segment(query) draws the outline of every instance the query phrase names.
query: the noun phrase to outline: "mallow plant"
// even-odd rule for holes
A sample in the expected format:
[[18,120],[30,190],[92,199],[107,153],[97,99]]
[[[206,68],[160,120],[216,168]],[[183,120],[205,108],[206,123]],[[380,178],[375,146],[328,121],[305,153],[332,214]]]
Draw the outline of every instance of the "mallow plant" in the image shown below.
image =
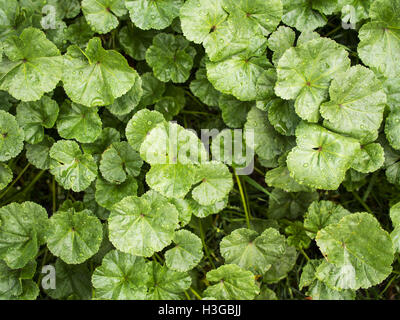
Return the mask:
[[313,299],[399,299],[400,287],[400,0],[161,0],[50,0],[44,1],[0,0],[0,298],[8,300],[63,299],[161,300],[194,299],[240,300]]

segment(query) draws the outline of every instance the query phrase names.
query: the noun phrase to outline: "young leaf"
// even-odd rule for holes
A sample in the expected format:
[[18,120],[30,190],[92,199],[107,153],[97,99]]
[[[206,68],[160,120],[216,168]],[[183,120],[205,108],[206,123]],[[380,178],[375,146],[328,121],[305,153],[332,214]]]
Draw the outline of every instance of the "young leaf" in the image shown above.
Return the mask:
[[123,198],[137,194],[138,186],[137,180],[129,176],[123,183],[119,184],[114,184],[106,181],[100,178],[96,179],[96,187],[95,198],[98,204],[107,209],[111,210],[114,204],[120,202]]
[[119,41],[126,54],[130,55],[134,59],[140,61],[145,59],[145,55],[148,48],[152,45],[152,41],[154,37],[157,33],[153,30],[145,31],[135,27],[131,24],[128,24],[128,26],[124,26],[119,32]]
[[295,28],[300,31],[311,31],[316,29],[316,28],[324,26],[327,22],[319,11],[315,10],[313,6],[314,1],[302,0],[282,0],[283,4],[283,12],[282,21],[286,24]]
[[13,178],[13,173],[11,169],[5,164],[4,163],[0,163],[0,190],[4,189],[12,180]]
[[22,129],[18,125],[17,121],[14,116],[0,109],[0,161],[7,161],[10,159],[15,157],[22,151],[24,143],[24,133]]
[[50,158],[50,150],[55,141],[54,139],[46,135],[45,135],[43,139],[40,143],[34,144],[33,145],[29,144],[26,145],[26,157],[29,162],[39,169],[44,170],[48,170],[52,161],[55,161]]
[[385,159],[384,154],[384,150],[379,143],[370,143],[370,144],[363,146],[358,150],[352,163],[352,168],[362,173],[366,173],[375,172],[383,166]]

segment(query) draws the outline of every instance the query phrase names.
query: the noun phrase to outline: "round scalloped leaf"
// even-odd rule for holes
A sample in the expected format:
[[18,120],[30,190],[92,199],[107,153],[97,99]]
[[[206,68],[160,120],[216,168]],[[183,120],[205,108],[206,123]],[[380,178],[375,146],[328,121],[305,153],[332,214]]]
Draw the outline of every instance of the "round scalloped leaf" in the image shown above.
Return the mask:
[[[19,12],[19,4],[17,0],[0,0],[0,15],[2,18],[0,25],[0,40],[4,40],[8,37],[13,35],[17,33],[17,25],[19,21],[17,19]],[[0,60],[1,62],[1,57]]]
[[139,198],[134,196],[125,198],[114,206],[109,217],[109,234],[110,240],[118,250],[135,255],[148,257],[161,250],[170,244],[173,238],[175,229],[179,227],[179,222],[178,218],[179,214],[174,205],[168,203],[161,195],[161,200],[158,198],[152,198],[151,195],[146,194]]
[[232,175],[229,170],[229,169],[225,164],[213,161],[215,162],[205,163],[201,164],[199,168],[196,171],[197,180],[201,183],[195,187],[192,192],[192,196],[195,201],[204,206],[212,205],[217,202],[221,201],[226,198],[233,187],[233,182]]
[[119,184],[125,181],[129,177],[135,177],[139,175],[143,162],[138,153],[130,146],[128,142],[123,141],[113,143],[103,154],[100,163],[100,170],[104,178],[111,183]]
[[82,143],[92,143],[98,138],[102,131],[102,122],[98,113],[98,108],[94,107],[90,108],[76,103],[70,103],[67,99],[60,108],[60,113],[57,122],[57,129],[60,136],[65,139],[75,139]]
[[283,12],[282,21],[289,26],[294,27],[301,32],[306,31],[312,31],[316,29],[325,25],[327,21],[324,18],[322,14],[313,8],[314,1],[302,0],[282,0],[283,4]]
[[200,101],[209,106],[218,106],[218,102],[221,95],[221,93],[215,89],[209,81],[207,77],[207,70],[203,66],[197,70],[196,75],[196,79],[190,82],[190,88],[191,91]]
[[152,72],[148,72],[142,75],[141,74],[142,84],[143,94],[140,102],[139,107],[146,107],[154,104],[162,97],[164,93],[166,88],[165,83],[159,80],[154,76]]
[[146,284],[150,277],[150,269],[146,264],[144,258],[113,250],[106,254],[101,265],[94,272],[92,276],[92,282],[95,289],[95,296],[97,299],[116,300],[145,300],[147,291]]
[[55,161],[50,158],[50,150],[55,141],[52,137],[45,135],[43,140],[39,143],[33,145],[29,144],[26,145],[26,157],[29,162],[37,168],[43,170],[48,170],[52,161]]
[[125,3],[127,9],[129,10],[130,18],[135,25],[141,29],[146,30],[151,29],[155,29],[159,30],[164,29],[170,25],[175,18],[179,16],[179,11],[183,3],[183,0],[167,0],[159,1],[137,0],[126,0]]
[[190,198],[188,199],[193,215],[194,215],[199,218],[205,218],[209,216],[209,215],[216,214],[222,211],[228,204],[228,197],[209,206],[203,206],[201,205],[196,201]]
[[0,258],[4,260],[8,266],[14,269],[22,268],[31,260],[35,258],[38,252],[39,246],[45,244],[45,237],[48,227],[48,215],[45,209],[36,203],[30,202],[23,202],[22,204],[12,203],[4,207],[0,208]]
[[312,122],[318,122],[319,118],[319,108],[321,104],[328,96],[328,89],[331,81],[338,72],[345,71],[349,68],[350,62],[347,51],[334,41],[327,38],[319,38],[307,42],[297,47],[287,49],[279,61],[277,69],[277,75],[278,79],[275,88],[275,93],[282,98],[288,100],[295,99],[295,108],[298,115],[303,119]]
[[107,220],[109,216],[110,212],[106,209],[102,207],[96,202],[95,197],[95,185],[93,182],[85,191],[83,198],[83,201],[85,208],[89,209],[90,211],[94,213],[94,215],[103,220]]
[[254,130],[254,146],[247,141],[246,142],[249,147],[253,148],[258,156],[263,159],[267,160],[271,160],[282,153],[282,150],[285,143],[282,138],[270,124],[267,118],[267,113],[261,110],[256,107],[253,107],[248,114],[246,123],[244,127],[247,131]]
[[379,143],[372,143],[361,147],[363,148],[358,150],[355,156],[352,164],[352,168],[359,172],[363,173],[367,173],[374,172],[381,168],[383,166],[385,159],[384,154],[384,150]]
[[100,156],[112,143],[121,141],[120,140],[120,133],[114,128],[103,128],[102,132],[98,138],[92,143],[86,144],[82,144],[82,148],[86,154],[87,153],[91,154],[96,158]]
[[185,2],[180,11],[180,19],[184,36],[189,40],[199,44],[213,36],[212,33],[216,31],[221,24],[225,21],[228,16],[227,12],[222,7],[222,0],[189,0]]
[[394,229],[391,233],[390,235],[392,240],[395,251],[396,252],[400,252],[400,203],[397,203],[390,208],[390,216]]
[[121,17],[127,13],[125,6],[124,0],[82,0],[82,10],[85,17],[89,25],[97,32],[101,34],[107,33],[116,28],[119,24],[118,17]]
[[259,100],[264,100],[274,95],[273,88],[275,84],[276,76],[275,71],[272,67],[266,56],[238,55],[219,62],[212,62],[210,61],[206,63],[207,72],[207,76],[209,80],[217,90],[225,94],[231,95],[235,96],[238,100],[246,101]]
[[152,45],[152,41],[154,37],[157,33],[153,30],[145,31],[135,27],[131,24],[128,24],[128,26],[124,26],[119,32],[118,38],[121,45],[126,54],[130,56],[134,59],[140,61],[145,60],[145,55],[148,48]]
[[77,212],[73,209],[64,212],[60,211],[54,214],[50,219],[50,227],[47,236],[47,245],[51,253],[61,259],[68,264],[79,264],[84,262],[98,252],[103,236],[103,232],[101,222],[97,217],[93,216],[90,210],[86,210]]
[[400,19],[397,13],[400,9],[400,0],[375,0],[371,6],[370,11],[371,22],[364,24],[359,31],[359,35],[360,41],[358,47],[358,52],[361,59],[367,66],[377,69],[381,73],[392,78],[400,73],[400,67],[397,62],[400,58]]
[[161,33],[153,37],[153,43],[146,52],[146,61],[152,68],[155,76],[160,80],[164,82],[167,82],[171,80],[175,83],[183,83],[189,78],[191,70],[193,66],[193,60],[196,54],[196,51],[184,37],[179,35],[175,36],[171,34]]
[[65,31],[65,35],[66,39],[67,40],[71,43],[79,46],[84,48],[87,43],[93,36],[95,32],[93,31],[87,23],[85,18],[82,16],[74,20],[74,23],[70,24]]
[[189,231],[185,230],[180,230],[175,232],[173,240],[175,247],[174,247],[165,252],[165,262],[167,267],[172,270],[182,272],[186,272],[194,268],[201,260],[203,256],[202,246],[202,242],[200,238],[194,234]]
[[399,150],[400,150],[400,136],[399,138],[400,130],[400,110],[394,109],[396,110],[391,111],[388,117],[386,118],[385,131],[386,136],[390,144],[394,149]]
[[267,171],[265,178],[265,182],[266,182],[268,186],[281,189],[287,192],[310,192],[312,189],[304,185],[300,184],[290,176],[290,172],[286,166],[281,166],[283,167],[278,167],[271,170]]
[[4,53],[7,57],[0,61],[0,89],[8,91],[14,98],[24,101],[35,101],[40,99],[44,93],[52,91],[60,81],[63,68],[63,60],[58,49],[52,42],[48,40],[43,32],[34,28],[26,28],[19,37],[11,37],[4,41],[3,46]]
[[24,290],[24,281],[32,278],[36,270],[36,262],[31,261],[22,269],[14,270],[8,267],[4,261],[0,261],[0,300],[9,300],[16,299],[23,294]]
[[358,149],[360,149],[360,145],[356,140],[339,135],[328,130],[318,125],[313,124],[301,123],[296,130],[297,145],[289,154],[287,158],[287,165],[292,177],[298,182],[317,189],[336,190],[345,178],[346,171],[349,169]]
[[228,264],[207,272],[207,280],[216,284],[209,286],[204,292],[204,297],[212,297],[221,300],[251,300],[255,298],[255,296],[259,294],[259,289],[255,282],[254,276],[252,272],[244,270],[238,266],[233,264]]
[[19,127],[15,117],[7,112],[0,110],[0,161],[7,161],[12,158],[16,157],[22,150],[24,145],[24,134],[23,130]]
[[348,210],[345,209],[339,204],[329,201],[321,200],[323,201],[316,201],[311,204],[306,213],[304,219],[304,227],[309,230],[314,232],[307,232],[307,235],[314,239],[318,231],[328,226],[329,225],[338,223],[344,216],[351,214]]
[[283,279],[287,277],[288,273],[293,269],[295,265],[297,260],[298,254],[295,248],[286,244],[285,241],[285,250],[283,254],[279,257],[277,261],[273,263],[269,270],[263,275],[263,282],[268,283],[276,283]]
[[139,151],[141,145],[150,131],[154,128],[160,123],[164,122],[165,120],[162,114],[157,111],[152,111],[145,109],[137,112],[131,119],[128,123],[126,129],[126,136],[129,143],[133,148],[134,150]]
[[50,171],[55,177],[57,182],[62,185],[66,190],[71,189],[75,192],[79,192],[83,191],[89,187],[92,181],[96,180],[97,174],[97,166],[92,156],[88,154],[83,154],[78,144],[74,141],[60,140],[53,145],[50,150],[50,157],[54,160],[50,165]]
[[185,92],[182,88],[172,85],[168,85],[164,94],[164,96],[157,101],[154,107],[155,110],[163,114],[164,118],[168,121],[172,120],[184,107],[186,102],[185,96]]
[[178,217],[180,224],[181,227],[183,227],[190,223],[192,217],[193,209],[190,202],[186,199],[180,199],[172,198],[167,200],[175,206],[179,213],[179,217]]
[[83,51],[76,45],[70,46],[64,57],[64,70],[62,80],[64,84],[64,88],[67,94],[73,102],[89,107],[109,105],[113,103],[115,99],[121,97],[130,90],[137,80],[139,76],[136,71],[129,66],[125,58],[116,51],[103,49],[100,38],[95,37],[89,41],[85,51]]
[[229,95],[221,94],[218,102],[218,106],[222,112],[222,118],[225,124],[231,128],[239,128],[243,127],[243,126],[246,121],[247,115],[250,109],[254,106],[254,102],[246,102],[238,100],[234,97]]
[[360,21],[369,18],[369,13],[370,7],[374,0],[367,0],[363,1],[355,0],[339,0],[339,5],[342,9],[341,8],[342,16],[342,20],[344,23],[355,24]]
[[138,185],[136,179],[129,177],[121,184],[113,184],[106,181],[100,178],[97,179],[96,183],[96,187],[95,198],[97,203],[106,209],[111,210],[114,204],[118,203],[125,197],[137,195]]
[[147,285],[149,291],[146,300],[181,300],[184,292],[186,290],[191,286],[192,280],[190,276],[187,272],[178,272],[171,270],[166,266],[162,266],[157,263],[153,261],[149,263],[151,269],[150,272],[150,279]]
[[22,102],[17,106],[16,111],[16,118],[19,125],[24,131],[25,141],[31,144],[35,144],[41,142],[44,138],[44,128],[52,128],[57,120],[59,109],[57,102],[44,95],[40,101],[32,102]]
[[222,256],[227,264],[236,264],[242,268],[251,271],[256,274],[263,275],[284,253],[286,247],[285,236],[280,235],[278,231],[272,228],[268,228],[260,235],[255,231],[243,228],[234,230],[231,234],[223,238],[220,244],[220,251]]
[[355,213],[344,217],[336,224],[331,224],[318,232],[316,238],[317,244],[329,263],[323,264],[317,269],[317,277],[331,287],[335,288],[356,290],[360,288],[368,288],[380,283],[389,276],[392,270],[391,266],[394,256],[392,241],[388,233],[384,231],[375,217],[367,213]]
[[[379,130],[383,117],[386,101],[386,96],[381,83],[372,71],[362,66],[358,65],[352,67],[345,72],[337,74],[334,78],[329,89],[330,101],[322,104],[320,110],[321,114],[324,119],[324,126],[331,130],[356,138],[363,141],[367,140]],[[346,83],[345,87],[342,86]]]
[[296,36],[294,31],[290,28],[285,26],[280,26],[276,31],[272,33],[268,40],[268,47],[274,52],[272,59],[274,65],[277,65],[279,60],[286,50],[294,46]]
[[268,120],[280,134],[287,136],[291,136],[295,135],[295,130],[300,121],[300,119],[295,111],[294,104],[292,101],[288,101],[284,100],[278,98],[271,101],[268,110]]
[[4,163],[0,163],[0,190],[4,189],[12,180],[13,178],[13,173],[11,169],[5,164]]

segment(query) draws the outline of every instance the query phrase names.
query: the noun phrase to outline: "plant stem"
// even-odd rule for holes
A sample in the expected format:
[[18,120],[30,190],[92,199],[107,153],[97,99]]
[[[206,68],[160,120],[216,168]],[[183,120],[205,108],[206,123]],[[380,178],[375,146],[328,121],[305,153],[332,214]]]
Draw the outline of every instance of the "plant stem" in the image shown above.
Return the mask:
[[352,193],[353,195],[357,200],[368,212],[372,214],[373,213],[371,209],[369,207],[360,197],[354,190]]
[[195,291],[197,290],[194,290],[191,286],[190,288],[191,292],[200,300],[202,300],[202,297]]
[[215,266],[212,260],[207,246],[205,241],[205,237],[202,225],[201,219],[199,219],[199,226],[200,234],[203,246],[207,257],[212,267],[215,269]]
[[248,209],[248,205],[247,205],[245,196],[243,190],[242,184],[239,177],[236,173],[235,169],[233,168],[234,175],[236,179],[240,194],[242,202],[246,217],[246,221],[248,229],[250,229],[250,215]]
[[0,193],[0,199],[2,199],[15,184],[22,176],[30,166],[30,163],[28,163],[22,170],[17,177],[9,186],[1,195]]

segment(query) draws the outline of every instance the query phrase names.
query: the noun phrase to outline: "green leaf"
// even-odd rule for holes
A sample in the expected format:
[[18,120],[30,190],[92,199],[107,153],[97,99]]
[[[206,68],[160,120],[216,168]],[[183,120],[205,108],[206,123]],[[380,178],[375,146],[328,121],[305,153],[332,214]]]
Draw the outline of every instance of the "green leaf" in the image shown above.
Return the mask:
[[226,198],[211,205],[205,206],[200,205],[197,201],[194,200],[189,198],[190,207],[192,208],[192,211],[195,216],[199,218],[204,218],[210,216],[208,215],[216,214],[222,211],[228,204],[228,198]]
[[17,156],[22,150],[24,145],[24,133],[22,129],[18,125],[17,121],[14,116],[0,109],[0,161],[6,161]]
[[131,23],[126,26],[122,27],[118,34],[118,38],[121,45],[126,54],[130,56],[134,59],[140,61],[145,60],[145,55],[148,48],[152,45],[152,41],[154,37],[157,33],[153,30],[145,31],[135,27]]
[[105,34],[114,29],[119,25],[118,17],[124,16],[127,12],[125,5],[124,0],[82,0],[82,10],[88,23],[93,27],[95,31],[101,34]]
[[92,156],[88,154],[82,154],[78,144],[74,141],[60,140],[53,145],[50,150],[50,157],[56,161],[50,163],[50,171],[55,177],[58,183],[62,185],[66,189],[71,189],[75,192],[83,191],[88,188],[97,176],[97,166]]
[[19,125],[24,131],[25,141],[31,144],[35,144],[41,142],[44,138],[44,128],[52,128],[54,125],[58,116],[59,110],[57,102],[46,96],[43,96],[41,100],[36,102],[22,102],[18,105],[16,110],[17,112],[16,118]]
[[79,264],[84,262],[98,252],[102,239],[103,233],[101,223],[97,217],[93,216],[90,210],[86,210],[77,212],[73,209],[66,211],[57,211],[50,219],[50,225],[49,232],[47,236],[47,245],[52,254],[60,258],[68,264]]
[[185,92],[182,88],[172,85],[168,85],[164,94],[164,96],[157,101],[154,107],[155,110],[163,114],[164,118],[168,121],[172,120],[176,116],[177,116],[184,107],[186,102],[185,96]]
[[240,54],[219,62],[212,62],[210,61],[206,63],[207,71],[207,76],[209,80],[217,90],[225,94],[234,96],[239,100],[245,101],[262,100],[273,96],[273,88],[276,78],[275,71],[272,67],[266,56],[256,56],[249,54]]
[[152,111],[145,109],[137,112],[131,119],[128,123],[126,129],[126,136],[129,143],[133,148],[134,150],[139,151],[141,145],[145,139],[148,133],[160,123],[164,122],[165,120],[162,114],[156,111]]
[[60,136],[65,139],[75,139],[82,143],[92,143],[98,138],[102,130],[102,123],[96,107],[91,108],[78,104],[69,102],[67,99],[61,107],[59,116],[57,120],[57,129]]
[[164,29],[169,26],[172,22],[179,14],[180,7],[182,6],[183,2],[182,0],[167,0],[159,1],[137,0],[125,0],[126,7],[129,11],[130,17],[132,21],[135,25],[141,29],[146,30],[151,29],[155,29],[159,30]]
[[[329,91],[331,100],[321,105],[320,113],[324,119],[324,126],[331,130],[368,142],[371,135],[377,134],[383,119],[383,114],[386,102],[386,96],[381,83],[376,77],[372,71],[362,66],[358,65],[352,67],[345,72],[336,74],[332,82]],[[343,83],[347,84],[343,89]]]
[[355,213],[344,217],[336,224],[332,224],[319,231],[316,238],[317,244],[323,254],[329,262],[321,265],[317,270],[317,277],[327,283],[330,287],[356,290],[360,288],[367,288],[380,283],[389,276],[392,270],[391,265],[394,259],[394,255],[392,242],[388,233],[382,229],[376,218],[367,213]]
[[129,66],[125,58],[116,51],[103,49],[100,38],[95,37],[89,41],[85,51],[82,51],[78,46],[74,45],[70,46],[64,58],[64,70],[62,79],[66,93],[73,102],[89,107],[109,105],[113,103],[115,99],[121,97],[130,90],[137,80],[139,76],[136,71]]
[[[206,68],[205,67],[205,62],[203,58],[201,68],[198,69],[196,73],[196,79],[190,83],[190,89],[193,94],[203,103],[209,106],[218,106],[221,93],[215,89],[209,81],[208,81]],[[204,62],[204,67],[203,65]]]
[[288,235],[287,242],[290,246],[293,246],[300,249],[307,249],[310,245],[311,240],[310,238],[304,229],[303,223],[299,222],[301,221],[296,221],[292,223],[292,224],[285,228],[285,233]]
[[215,162],[204,163],[196,170],[197,180],[201,183],[195,187],[192,192],[192,196],[195,201],[204,206],[208,206],[213,204],[226,198],[233,187],[233,181],[232,176],[228,168],[225,164],[213,161]]
[[16,25],[18,20],[19,10],[19,4],[17,0],[0,0],[0,15],[2,18],[0,24],[0,40],[3,40],[10,36],[17,34]]
[[226,125],[232,128],[239,128],[243,127],[243,126],[246,121],[247,115],[250,110],[254,105],[254,102],[245,102],[238,100],[233,96],[221,94],[219,100],[218,105],[222,112],[222,118]]
[[183,83],[189,78],[191,70],[193,66],[193,60],[196,54],[196,50],[190,46],[190,42],[181,36],[175,36],[171,34],[161,33],[153,37],[153,43],[146,52],[146,62],[152,67],[155,77],[164,82],[167,82],[171,80],[175,83]]
[[400,57],[399,53],[400,47],[400,21],[399,17],[396,13],[400,8],[400,0],[377,0],[372,3],[370,10],[370,14],[371,22],[364,24],[359,31],[359,35],[360,41],[358,47],[358,53],[362,61],[368,66],[376,69],[381,73],[389,77],[396,77],[400,72],[400,68],[397,62]]
[[40,143],[34,144],[33,145],[29,144],[26,145],[26,157],[29,162],[39,169],[44,170],[48,170],[50,167],[52,161],[55,161],[50,158],[50,150],[55,141],[54,139],[46,135],[45,135],[43,139]]
[[316,201],[311,204],[308,210],[305,215],[304,222],[304,227],[312,232],[307,232],[308,236],[314,239],[317,233],[317,232],[321,230],[329,225],[338,223],[344,216],[351,214],[348,210],[344,209],[340,204],[335,204],[334,202],[322,200],[323,201]]
[[344,72],[349,68],[350,64],[348,53],[333,40],[326,38],[319,38],[307,42],[295,48],[289,48],[283,55],[279,61],[277,69],[277,75],[278,79],[275,88],[275,93],[282,98],[287,100],[294,99],[296,112],[303,119],[312,122],[318,122],[319,118],[319,108],[321,104],[328,96],[328,89],[331,81],[337,73]]
[[4,163],[0,163],[0,190],[4,189],[12,180],[13,178],[13,173],[11,169],[5,164]]
[[301,123],[296,130],[297,146],[289,154],[287,160],[287,165],[292,177],[298,182],[314,188],[320,189],[333,190],[337,189],[345,177],[345,173],[350,167],[356,152],[361,147],[356,140],[339,135],[314,124]]
[[379,143],[372,143],[361,147],[356,154],[352,164],[352,168],[362,173],[366,173],[375,172],[383,166],[385,159],[384,154],[384,150]]
[[164,93],[166,88],[165,83],[159,80],[154,76],[152,72],[147,72],[141,76],[142,82],[143,95],[142,95],[139,107],[146,107],[155,103],[162,97]]
[[35,101],[40,99],[44,94],[53,90],[60,80],[63,68],[63,60],[58,49],[52,42],[48,40],[43,32],[34,28],[26,28],[19,37],[13,36],[4,41],[3,46],[4,52],[7,57],[0,62],[0,89],[8,91],[14,98],[24,101]]
[[342,21],[348,23],[355,24],[360,21],[364,19],[369,19],[369,11],[370,7],[374,0],[359,1],[357,0],[339,0],[338,3],[342,8]]
[[95,185],[93,182],[88,189],[86,189],[84,194],[83,201],[85,208],[89,209],[94,215],[103,220],[107,220],[109,216],[110,212],[106,209],[105,208],[100,206],[96,201],[95,196]]
[[14,269],[23,268],[30,260],[34,259],[38,252],[39,246],[45,244],[45,236],[48,226],[48,216],[46,210],[38,204],[31,202],[23,202],[22,204],[14,203],[4,206],[0,210],[0,258],[4,260],[8,266]]
[[204,297],[213,297],[220,300],[252,300],[259,293],[259,289],[255,282],[254,276],[250,271],[246,271],[236,265],[230,264],[221,266],[217,269],[209,271],[207,274],[207,280],[216,284],[209,286],[204,292]]
[[83,48],[85,47],[87,43],[93,36],[95,32],[93,31],[87,23],[85,18],[82,16],[74,20],[74,23],[70,24],[65,31],[65,35],[66,39],[67,40],[73,44]]
[[270,228],[266,229],[260,236],[256,231],[242,228],[243,229],[237,229],[227,236],[223,238],[220,244],[220,250],[226,264],[236,264],[243,269],[251,271],[256,274],[263,275],[284,253],[286,244],[284,236],[280,235],[277,230]]
[[101,156],[101,155],[112,143],[121,141],[120,140],[120,134],[116,129],[112,128],[104,128],[101,133],[99,137],[93,142],[92,143],[84,144],[81,145],[84,152],[87,153],[91,154],[96,160],[97,162]]
[[69,265],[65,263],[60,259],[57,259],[55,264],[56,278],[56,289],[49,289],[45,291],[51,298],[56,299],[63,299],[67,298],[72,295],[76,295],[78,297],[83,300],[90,300],[92,296],[92,286],[90,276],[90,272],[86,264],[76,265]]
[[390,208],[390,216],[394,229],[391,233],[390,236],[392,240],[395,251],[396,252],[400,252],[400,203],[397,203]]
[[149,262],[150,268],[150,279],[148,282],[147,286],[149,290],[146,300],[181,300],[182,298],[183,292],[189,288],[192,282],[192,280],[188,273],[178,272],[171,270],[166,266],[162,266],[157,263],[153,261]]
[[276,31],[272,33],[268,40],[268,47],[274,52],[273,55],[272,60],[275,66],[277,65],[279,60],[282,56],[286,50],[294,46],[295,38],[295,32],[291,28],[284,26],[280,26]]
[[178,212],[176,208],[160,195],[155,197],[151,194],[146,194],[139,198],[134,196],[124,198],[118,203],[114,205],[109,218],[109,225],[110,239],[114,246],[120,251],[140,256],[150,257],[154,252],[160,251],[171,243],[174,235],[174,231],[178,228]]
[[278,167],[274,169],[270,170],[266,173],[265,180],[268,186],[281,189],[287,192],[309,192],[313,190],[305,185],[300,184],[290,176],[290,172],[286,166],[281,166],[283,167]]
[[36,269],[36,262],[32,261],[27,264],[23,269],[14,270],[8,267],[4,261],[0,261],[0,300],[10,300],[19,296],[23,294],[23,288],[24,280],[28,280],[32,278]]
[[283,12],[282,21],[289,26],[294,27],[301,32],[306,31],[311,31],[316,29],[316,28],[324,26],[327,22],[322,15],[322,14],[313,8],[314,1],[302,0],[282,0],[283,4]]
[[110,210],[112,209],[113,205],[121,201],[123,198],[137,194],[138,186],[136,179],[129,177],[121,184],[113,184],[106,181],[100,178],[97,179],[96,184],[96,190],[95,197],[98,204],[107,209]]
[[113,143],[103,154],[100,163],[100,170],[104,178],[108,181],[112,183],[119,184],[125,181],[129,177],[135,177],[139,175],[143,162],[139,155],[126,141]]
[[386,118],[385,131],[386,136],[390,144],[394,149],[399,150],[400,150],[400,140],[399,136],[400,130],[400,110],[394,109],[396,110],[391,111],[388,117]]
[[293,269],[295,265],[297,260],[298,254],[295,248],[286,244],[284,254],[279,257],[277,261],[272,264],[270,268],[263,276],[263,282],[270,283],[276,283],[283,279],[287,277],[289,272]]
[[174,247],[165,252],[165,262],[167,267],[172,270],[182,272],[186,272],[194,268],[201,260],[203,256],[202,246],[202,242],[200,238],[194,234],[189,231],[185,230],[180,230],[175,232],[173,240],[175,247]]
[[94,272],[92,278],[92,282],[95,289],[95,295],[97,299],[118,300],[144,300],[146,297],[146,283],[150,277],[150,269],[143,258],[113,250],[106,255],[103,260],[101,265]]

